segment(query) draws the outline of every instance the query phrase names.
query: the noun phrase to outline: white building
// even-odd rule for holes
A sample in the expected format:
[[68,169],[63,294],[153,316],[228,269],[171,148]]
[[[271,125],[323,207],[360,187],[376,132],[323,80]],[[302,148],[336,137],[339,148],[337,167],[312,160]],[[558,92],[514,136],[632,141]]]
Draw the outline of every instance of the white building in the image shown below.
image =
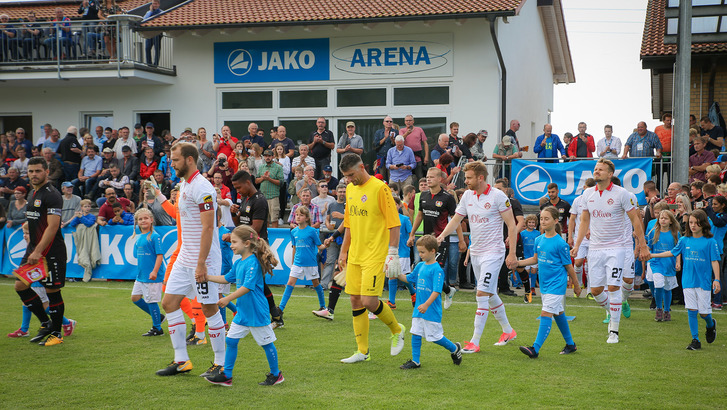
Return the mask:
[[[460,136],[482,129],[489,130],[488,151],[492,150],[512,118],[521,121],[520,146],[531,146],[553,108],[553,84],[575,81],[560,0],[474,0],[466,2],[442,0],[412,0],[386,3],[373,0],[347,0],[331,3],[309,0],[290,1],[284,8],[276,0],[189,0],[126,32],[125,23],[119,23],[121,61],[14,62],[0,63],[0,129],[13,127],[22,120],[36,141],[43,124],[50,123],[63,132],[68,125],[90,126],[105,121],[115,128],[153,119],[158,133],[168,125],[175,136],[187,127],[217,130],[227,123],[235,136],[242,136],[252,120],[267,130],[273,125],[285,124],[293,141],[306,141],[319,116],[326,117],[335,136],[342,135],[346,121],[355,120],[369,154],[373,134],[387,114],[403,125],[403,117],[411,113],[428,134],[430,148],[450,121],[460,122]],[[143,57],[143,38],[164,32],[160,67],[148,67]],[[13,6],[13,20],[23,16],[22,7]],[[336,5],[337,10],[321,10],[321,4]],[[148,3],[134,11],[146,11]],[[80,31],[80,24],[74,22],[74,30]],[[502,61],[498,58],[497,45],[501,51]]]

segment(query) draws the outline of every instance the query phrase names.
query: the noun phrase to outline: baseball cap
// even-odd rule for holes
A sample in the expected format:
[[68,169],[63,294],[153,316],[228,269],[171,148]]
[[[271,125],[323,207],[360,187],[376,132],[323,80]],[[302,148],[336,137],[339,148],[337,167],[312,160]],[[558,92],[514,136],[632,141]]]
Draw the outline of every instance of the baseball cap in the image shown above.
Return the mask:
[[186,127],[184,130],[184,132],[193,132],[192,128],[190,127]]
[[727,154],[721,154],[723,155],[719,155],[712,163],[716,163],[727,162]]
[[114,152],[113,149],[112,149],[108,147],[105,148],[104,148],[102,152],[105,153],[112,153]]
[[346,127],[353,126],[355,127],[355,123],[353,121],[349,121],[346,123]]
[[147,122],[146,125],[146,127],[149,127],[154,128],[154,124],[151,122]]
[[483,129],[482,129],[480,130],[479,130],[477,134],[479,135],[479,134],[487,136],[488,134],[487,130]]
[[273,154],[272,150],[266,149],[263,154],[265,156],[269,155],[272,156]]
[[143,128],[141,123],[136,123],[134,126],[135,129],[142,128]]
[[124,145],[122,148],[122,152],[131,151],[132,151],[131,147],[127,146],[129,145]]
[[70,181],[66,181],[62,183],[62,187],[73,187],[73,185]]
[[502,142],[503,146],[508,146],[512,145],[511,137],[507,135],[506,135],[502,138]]
[[328,172],[332,172],[332,167],[329,165],[327,165],[323,167],[323,171]]

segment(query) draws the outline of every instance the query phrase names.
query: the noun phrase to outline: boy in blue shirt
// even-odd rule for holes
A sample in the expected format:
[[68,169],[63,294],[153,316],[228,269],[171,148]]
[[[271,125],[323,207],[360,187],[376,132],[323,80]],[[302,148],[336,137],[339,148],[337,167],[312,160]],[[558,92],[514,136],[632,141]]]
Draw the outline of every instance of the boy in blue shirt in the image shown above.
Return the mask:
[[415,268],[413,272],[407,275],[400,274],[398,279],[408,283],[416,283],[416,304],[413,313],[411,332],[412,336],[412,358],[399,368],[404,369],[413,369],[420,368],[420,354],[423,335],[429,341],[433,342],[445,348],[450,352],[454,365],[460,365],[462,360],[462,348],[460,343],[453,343],[444,336],[441,322],[442,316],[442,306],[441,291],[444,279],[444,272],[436,260],[438,245],[436,238],[432,235],[424,235],[416,243],[417,249],[422,260]]

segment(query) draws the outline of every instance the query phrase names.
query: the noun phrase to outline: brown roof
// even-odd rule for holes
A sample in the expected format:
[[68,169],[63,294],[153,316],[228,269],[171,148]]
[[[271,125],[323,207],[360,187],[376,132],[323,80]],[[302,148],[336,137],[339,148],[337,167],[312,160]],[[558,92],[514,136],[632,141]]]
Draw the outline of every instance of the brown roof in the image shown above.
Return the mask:
[[[642,40],[641,53],[641,57],[663,56],[676,55],[677,49],[677,44],[664,44],[664,38],[666,30],[665,8],[668,0],[649,0]],[[692,45],[692,53],[723,53],[727,52],[727,43],[696,43]]]
[[497,13],[515,14],[524,0],[332,0],[193,0],[188,3],[161,15],[143,24],[147,27],[164,27],[226,25],[263,25],[319,23],[323,22],[409,18],[432,16]]
[[[29,11],[34,11],[37,19],[41,21],[55,18],[55,9],[60,6],[64,11],[65,16],[71,18],[80,17],[77,13],[79,6],[79,2],[66,3],[60,2],[44,2],[40,4],[28,3],[18,3],[0,4],[0,12],[9,15],[11,20],[26,19]],[[149,0],[117,0],[117,4],[125,10],[131,10],[149,3]]]

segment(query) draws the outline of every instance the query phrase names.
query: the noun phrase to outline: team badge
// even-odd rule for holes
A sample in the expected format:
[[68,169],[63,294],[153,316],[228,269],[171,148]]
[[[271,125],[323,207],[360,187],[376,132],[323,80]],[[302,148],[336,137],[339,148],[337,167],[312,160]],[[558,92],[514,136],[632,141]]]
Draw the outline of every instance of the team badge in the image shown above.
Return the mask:
[[435,205],[437,206],[435,207],[441,207],[443,205],[442,201],[436,201]]
[[609,205],[613,205],[614,201],[611,197],[609,200],[608,198],[607,204]]
[[36,199],[34,202],[34,207],[40,207],[41,205],[41,201],[40,199]]
[[485,209],[489,209],[491,208],[491,204],[488,202],[486,203],[485,203],[484,207]]
[[366,197],[368,196],[364,195],[361,198],[361,202],[364,203],[366,202],[368,198]]
[[246,207],[246,211],[244,212],[249,213],[251,209],[251,206],[249,205],[247,206]]
[[506,199],[505,205],[506,207],[510,207],[510,203],[509,198],[507,201]]

